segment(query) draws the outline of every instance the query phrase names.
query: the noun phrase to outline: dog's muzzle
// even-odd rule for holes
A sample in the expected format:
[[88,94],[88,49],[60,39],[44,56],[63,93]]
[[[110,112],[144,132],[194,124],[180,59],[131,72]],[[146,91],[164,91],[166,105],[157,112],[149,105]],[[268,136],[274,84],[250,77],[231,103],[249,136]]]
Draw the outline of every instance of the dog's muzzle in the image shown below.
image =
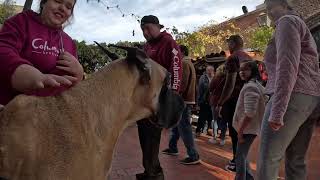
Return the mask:
[[150,118],[150,121],[160,127],[165,128],[170,128],[176,125],[179,121],[181,119],[182,113],[185,107],[185,105],[182,97],[175,92],[171,89],[169,88],[168,83],[168,79],[171,76],[167,76],[166,80],[161,90],[159,97],[159,104],[158,109],[154,117]]

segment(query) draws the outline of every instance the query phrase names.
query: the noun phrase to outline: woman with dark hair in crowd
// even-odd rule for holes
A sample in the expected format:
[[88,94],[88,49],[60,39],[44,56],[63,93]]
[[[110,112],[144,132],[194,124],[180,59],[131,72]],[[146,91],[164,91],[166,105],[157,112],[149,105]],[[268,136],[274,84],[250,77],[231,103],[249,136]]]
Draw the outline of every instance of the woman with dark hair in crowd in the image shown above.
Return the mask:
[[[223,146],[225,145],[225,139],[227,128],[227,122],[223,120],[219,114],[215,112],[215,109],[219,99],[222,93],[222,86],[224,86],[225,80],[225,65],[223,64],[216,69],[216,71],[215,75],[210,84],[209,89],[210,96],[209,97],[209,101],[212,111],[213,118],[212,125],[213,132],[214,136],[213,137],[209,139],[209,143],[215,144],[218,143],[218,139],[220,138],[220,145]],[[219,137],[217,136],[218,132],[218,129],[222,130]]]
[[233,119],[233,126],[237,132],[238,136],[238,139],[236,155],[236,180],[244,180],[253,179],[253,175],[251,173],[249,163],[247,160],[247,156],[251,146],[256,136],[260,134],[261,124],[263,117],[265,109],[265,105],[266,99],[264,93],[264,88],[259,82],[260,77],[260,73],[257,65],[255,61],[250,61],[241,64],[239,73],[240,77],[245,83],[239,95],[238,99],[235,113]]

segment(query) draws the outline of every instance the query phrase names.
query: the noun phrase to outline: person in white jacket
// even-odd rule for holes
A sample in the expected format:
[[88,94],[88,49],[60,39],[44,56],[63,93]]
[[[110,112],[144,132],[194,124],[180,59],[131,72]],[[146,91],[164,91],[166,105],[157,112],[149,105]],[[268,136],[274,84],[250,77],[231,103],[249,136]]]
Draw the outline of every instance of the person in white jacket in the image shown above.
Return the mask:
[[254,179],[250,171],[249,163],[246,159],[251,145],[256,137],[260,134],[261,124],[263,117],[265,109],[265,104],[266,100],[264,94],[264,87],[258,82],[259,72],[256,62],[252,61],[249,61],[240,65],[240,78],[246,82],[241,91],[238,99],[235,113],[233,121],[233,126],[238,134],[238,140],[236,156],[236,180],[249,180]]

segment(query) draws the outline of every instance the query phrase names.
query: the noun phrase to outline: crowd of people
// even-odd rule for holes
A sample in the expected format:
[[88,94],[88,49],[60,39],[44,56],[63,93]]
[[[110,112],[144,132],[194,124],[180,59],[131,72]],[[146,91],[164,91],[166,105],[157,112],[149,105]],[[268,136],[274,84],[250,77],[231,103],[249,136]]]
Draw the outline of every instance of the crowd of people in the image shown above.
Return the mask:
[[[313,88],[320,87],[320,75],[317,48],[310,32],[300,16],[289,5],[286,0],[266,0],[268,14],[276,25],[275,32],[266,50],[264,60],[269,76],[267,84],[265,80],[267,75],[263,72],[260,64],[252,60],[243,50],[243,39],[238,35],[233,35],[227,41],[231,54],[227,59],[226,63],[222,65],[215,71],[211,65],[207,66],[205,74],[200,77],[198,88],[198,104],[200,108],[198,123],[195,136],[199,136],[203,129],[206,120],[213,130],[213,138],[208,141],[215,144],[220,140],[220,145],[225,145],[225,137],[227,126],[231,137],[233,152],[233,159],[229,161],[226,170],[236,172],[236,180],[254,179],[246,159],[251,145],[256,137],[260,135],[260,148],[257,175],[258,180],[277,179],[280,161],[284,158],[286,159],[286,179],[306,179],[306,172],[305,157],[315,124],[320,112],[319,91]],[[218,128],[221,132],[218,138]]]
[[[293,11],[286,0],[266,0],[268,14],[277,27],[265,53],[264,61],[268,71],[268,81],[265,88],[261,82],[261,73],[257,64],[248,54],[243,51],[243,41],[240,35],[233,35],[228,38],[227,42],[231,55],[227,58],[226,63],[216,69],[212,66],[208,66],[204,75],[200,78],[198,88],[198,97],[195,98],[196,75],[186,46],[179,46],[169,33],[161,30],[164,26],[159,23],[159,19],[155,15],[144,16],[141,20],[141,29],[147,42],[143,48],[148,56],[167,69],[171,76],[171,88],[184,98],[186,106],[181,119],[177,127],[172,129],[168,147],[162,153],[172,155],[178,155],[177,140],[181,137],[187,150],[188,157],[180,162],[187,165],[200,163],[200,157],[195,144],[190,122],[191,106],[197,102],[200,107],[200,115],[195,134],[199,137],[204,129],[205,120],[213,130],[211,143],[219,143],[224,146],[227,128],[232,141],[233,157],[226,166],[227,170],[236,172],[236,180],[243,180],[254,179],[246,159],[251,145],[256,137],[260,137],[260,148],[257,175],[257,180],[276,180],[278,176],[279,164],[282,159],[286,158],[286,179],[295,180],[301,180],[306,179],[306,171],[305,158],[316,120],[313,116],[319,111],[320,101],[320,74],[317,48],[310,32],[302,18]],[[39,14],[30,10],[21,13],[7,20],[0,31],[0,58],[1,62],[0,71],[0,104],[7,105],[16,95],[23,94],[39,96],[52,96],[60,93],[75,85],[83,79],[83,69],[78,60],[76,47],[71,38],[63,31],[63,27],[72,16],[76,0],[41,0]],[[164,179],[164,175],[159,159],[159,148],[162,129],[156,126],[146,119],[138,122],[138,129],[143,158],[143,166],[145,171],[135,176],[139,180],[157,180]],[[185,72],[188,76],[189,80],[183,80]],[[189,84],[183,85],[183,81]]]

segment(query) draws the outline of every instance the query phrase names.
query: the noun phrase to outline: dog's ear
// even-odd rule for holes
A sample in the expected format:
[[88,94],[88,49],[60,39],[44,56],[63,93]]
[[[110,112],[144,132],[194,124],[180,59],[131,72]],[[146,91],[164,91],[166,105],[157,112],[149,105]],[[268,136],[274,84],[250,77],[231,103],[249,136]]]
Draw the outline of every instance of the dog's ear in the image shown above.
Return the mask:
[[108,45],[110,46],[122,49],[127,51],[127,56],[126,58],[127,62],[131,64],[132,63],[136,65],[140,73],[141,77],[141,82],[144,84],[148,83],[150,81],[151,77],[151,64],[147,61],[148,57],[143,50],[140,49],[135,47],[129,47],[113,45]]
[[94,41],[95,45],[96,43],[98,47],[109,57],[111,57],[109,58],[113,61],[116,60],[120,58],[116,53],[113,53],[111,52],[100,44],[98,42]]

